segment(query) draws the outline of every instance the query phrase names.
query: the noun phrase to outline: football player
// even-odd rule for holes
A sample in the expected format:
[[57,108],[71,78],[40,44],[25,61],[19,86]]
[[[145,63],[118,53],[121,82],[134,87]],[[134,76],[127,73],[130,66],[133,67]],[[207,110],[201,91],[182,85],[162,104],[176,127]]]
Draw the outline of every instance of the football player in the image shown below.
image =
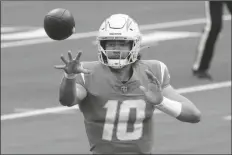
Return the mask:
[[154,110],[156,108],[173,117],[184,122],[196,123],[200,121],[200,112],[193,103],[186,98],[176,92],[170,83],[170,75],[167,67],[163,62],[156,60],[139,60],[139,54],[141,43],[141,34],[137,23],[127,15],[123,14],[114,14],[105,20],[100,27],[97,38],[98,50],[98,61],[92,62],[80,62],[81,51],[74,59],[70,51],[68,53],[69,60],[66,60],[63,55],[61,58],[65,65],[55,67],[64,70],[64,76],[61,83],[59,100],[62,105],[67,106],[72,106],[78,104],[80,109],[83,114],[85,127],[90,146],[90,151],[94,154],[148,154],[152,153],[153,143],[153,136],[154,131],[152,118]]

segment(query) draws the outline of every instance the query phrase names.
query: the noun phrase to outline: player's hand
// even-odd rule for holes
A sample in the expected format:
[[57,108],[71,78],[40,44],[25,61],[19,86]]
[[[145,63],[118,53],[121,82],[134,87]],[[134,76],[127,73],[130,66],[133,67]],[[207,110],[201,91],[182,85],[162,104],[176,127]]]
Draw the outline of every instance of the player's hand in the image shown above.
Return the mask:
[[60,69],[64,70],[67,74],[77,74],[81,73],[88,74],[90,73],[90,70],[83,68],[80,62],[80,57],[82,53],[80,50],[77,55],[73,60],[71,51],[68,51],[68,56],[69,60],[68,61],[63,57],[65,56],[61,55],[61,59],[64,63],[66,65],[56,65],[55,67],[56,69]]
[[144,86],[140,86],[140,88],[143,92],[145,96],[146,101],[154,105],[158,105],[159,104],[163,101],[163,97],[162,92],[161,85],[157,78],[149,71],[147,70],[145,71],[149,81],[148,85],[148,89],[147,90]]

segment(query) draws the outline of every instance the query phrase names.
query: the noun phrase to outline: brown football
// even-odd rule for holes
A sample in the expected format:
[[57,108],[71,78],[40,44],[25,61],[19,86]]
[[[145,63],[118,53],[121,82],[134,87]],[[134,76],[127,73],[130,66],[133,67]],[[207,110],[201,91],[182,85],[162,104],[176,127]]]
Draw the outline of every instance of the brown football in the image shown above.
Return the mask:
[[51,10],[45,17],[44,20],[44,27],[45,31],[50,38],[54,40],[62,40],[66,39],[72,35],[75,29],[75,21],[70,11],[66,9],[60,8],[59,8]]

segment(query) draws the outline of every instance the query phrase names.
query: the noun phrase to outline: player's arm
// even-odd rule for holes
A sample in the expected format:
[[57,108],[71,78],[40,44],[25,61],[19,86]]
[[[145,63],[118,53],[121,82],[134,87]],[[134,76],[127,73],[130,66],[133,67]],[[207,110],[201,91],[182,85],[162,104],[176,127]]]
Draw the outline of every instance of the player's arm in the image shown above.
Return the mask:
[[64,63],[66,65],[59,65],[55,66],[56,69],[60,69],[64,70],[64,76],[60,85],[59,94],[59,100],[62,105],[67,106],[72,106],[76,104],[78,104],[86,97],[87,93],[85,88],[84,87],[84,76],[81,75],[88,74],[91,72],[87,69],[83,68],[83,67],[79,60],[82,53],[81,51],[79,52],[78,53],[75,59],[72,58],[72,55],[70,50],[68,53],[69,60],[66,60],[63,55],[61,55],[61,59]]
[[167,67],[164,63],[160,62],[161,70],[161,83],[163,99],[162,103],[159,105],[157,105],[157,108],[172,116],[177,118],[178,120],[186,122],[195,123],[199,122],[201,117],[201,113],[200,112],[194,104],[188,99],[177,92],[170,84],[170,75]]
[[78,104],[86,97],[87,93],[86,89],[80,84],[76,82],[75,74],[74,77],[71,77],[68,75],[66,73],[62,80],[59,91],[59,100],[61,104],[65,106],[70,106],[68,107]]
[[163,98],[163,103],[160,104],[166,104],[165,110],[167,114],[169,114],[175,117],[179,120],[184,122],[197,123],[200,121],[201,117],[201,113],[198,109],[190,100],[185,97],[181,95],[170,85],[168,85],[168,86],[164,88],[162,92],[163,94],[164,100]]

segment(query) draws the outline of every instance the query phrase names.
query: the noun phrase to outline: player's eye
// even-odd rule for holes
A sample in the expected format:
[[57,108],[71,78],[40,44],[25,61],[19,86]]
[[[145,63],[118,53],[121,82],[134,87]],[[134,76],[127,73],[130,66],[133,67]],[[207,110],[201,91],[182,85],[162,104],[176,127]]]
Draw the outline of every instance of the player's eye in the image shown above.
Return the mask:
[[105,46],[110,47],[115,47],[115,44],[113,43],[109,43]]
[[126,46],[127,44],[124,42],[122,42],[118,45],[122,46]]

